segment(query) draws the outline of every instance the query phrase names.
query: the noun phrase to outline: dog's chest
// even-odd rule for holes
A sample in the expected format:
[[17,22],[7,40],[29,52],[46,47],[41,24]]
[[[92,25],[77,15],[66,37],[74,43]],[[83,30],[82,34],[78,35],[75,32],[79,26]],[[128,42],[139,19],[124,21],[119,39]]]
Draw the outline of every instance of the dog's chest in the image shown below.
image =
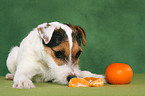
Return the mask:
[[36,69],[37,73],[34,77],[33,75],[32,81],[39,82],[44,82],[51,81],[53,79],[50,73],[50,69],[46,63],[42,60],[40,61],[39,62],[39,67],[37,71]]
[[40,73],[35,75],[34,77],[33,75],[32,81],[37,82],[44,82],[51,81],[53,79],[51,75],[50,74],[49,70],[44,70],[46,71],[42,70],[44,71]]

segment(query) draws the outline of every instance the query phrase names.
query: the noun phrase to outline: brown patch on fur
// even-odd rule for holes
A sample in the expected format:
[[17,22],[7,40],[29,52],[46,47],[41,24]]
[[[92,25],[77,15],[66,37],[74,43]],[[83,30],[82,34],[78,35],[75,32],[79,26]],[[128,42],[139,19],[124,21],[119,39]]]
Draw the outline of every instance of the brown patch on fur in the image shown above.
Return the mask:
[[82,38],[82,42],[84,46],[86,46],[86,42],[85,33],[83,29],[81,27],[72,25],[70,24],[66,24],[74,31],[72,32],[76,35],[80,35],[77,33],[80,33]]
[[72,55],[73,60],[72,58],[73,62],[74,65],[78,65],[79,58],[76,58],[76,54],[80,51],[82,51],[81,45],[80,47],[75,39],[73,41],[72,53],[71,51]]
[[[70,46],[69,48],[69,42],[66,40],[64,41],[59,45],[55,47],[51,48],[44,45],[44,52],[45,50],[46,54],[50,54],[48,55],[52,56],[53,59],[57,65],[62,65],[67,63],[67,61],[69,58],[70,48],[69,50]],[[64,51],[65,59],[63,60],[64,59],[60,59],[55,56],[55,52],[53,51]]]
[[48,24],[47,22],[47,26],[51,26]]
[[[38,32],[39,30],[41,34],[43,34],[42,29],[42,28],[41,27],[37,28]],[[46,28],[50,26],[47,22],[47,26],[43,27]]]
[[80,27],[76,26],[75,27],[81,32],[82,36],[82,42],[85,47],[86,45],[86,41],[84,32]]
[[75,33],[77,31],[74,25],[68,24],[67,24]]

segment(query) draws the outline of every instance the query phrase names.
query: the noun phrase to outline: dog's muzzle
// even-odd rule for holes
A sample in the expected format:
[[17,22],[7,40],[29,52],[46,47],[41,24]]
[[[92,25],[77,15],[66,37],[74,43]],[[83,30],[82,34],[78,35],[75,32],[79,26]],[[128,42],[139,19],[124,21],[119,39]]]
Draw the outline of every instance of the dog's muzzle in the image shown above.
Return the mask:
[[69,82],[72,78],[76,78],[78,76],[74,75],[71,75],[67,76],[67,81]]

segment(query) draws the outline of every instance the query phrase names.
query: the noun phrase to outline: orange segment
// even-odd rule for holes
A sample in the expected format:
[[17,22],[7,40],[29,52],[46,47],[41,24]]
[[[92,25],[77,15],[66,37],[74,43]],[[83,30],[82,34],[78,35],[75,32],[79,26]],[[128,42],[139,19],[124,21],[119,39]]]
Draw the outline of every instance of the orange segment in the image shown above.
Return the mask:
[[97,80],[97,78],[91,77],[85,77],[84,79],[88,81],[90,83],[96,80]]
[[87,78],[83,78],[88,81],[92,87],[98,87],[103,86],[103,79],[101,78],[88,77],[85,77]]
[[84,79],[80,78],[72,78],[69,82],[69,87],[90,87],[90,83]]
[[103,79],[101,78],[96,78],[96,80],[91,82],[92,83],[90,83],[92,87],[99,87],[103,86]]

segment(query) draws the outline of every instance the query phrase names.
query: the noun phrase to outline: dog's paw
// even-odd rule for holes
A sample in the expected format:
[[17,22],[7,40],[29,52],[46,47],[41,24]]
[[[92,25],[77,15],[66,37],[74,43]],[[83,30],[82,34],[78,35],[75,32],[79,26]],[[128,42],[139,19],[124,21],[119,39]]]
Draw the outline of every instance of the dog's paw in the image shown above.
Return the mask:
[[8,80],[13,80],[14,75],[9,73],[5,75],[7,76],[5,78]]
[[31,80],[26,80],[24,81],[20,81],[16,82],[13,84],[13,88],[22,88],[20,89],[24,88],[28,89],[31,88],[35,88],[35,87]]
[[103,83],[107,83],[106,78],[105,76],[92,73],[88,71],[81,71],[81,76],[82,78],[89,77],[102,78],[103,79]]

